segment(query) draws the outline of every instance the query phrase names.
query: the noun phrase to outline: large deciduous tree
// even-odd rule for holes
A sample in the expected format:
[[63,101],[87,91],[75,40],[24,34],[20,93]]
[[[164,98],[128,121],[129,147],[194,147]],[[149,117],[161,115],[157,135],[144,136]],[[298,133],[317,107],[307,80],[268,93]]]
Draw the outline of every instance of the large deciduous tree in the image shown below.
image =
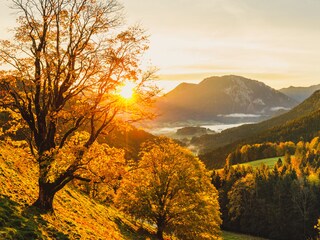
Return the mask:
[[[14,39],[0,42],[0,56],[2,68],[0,75],[0,93],[2,108],[12,113],[17,124],[20,116],[31,151],[35,156],[39,166],[39,195],[34,205],[45,211],[53,211],[53,200],[55,193],[64,187],[67,183],[76,178],[82,179],[81,174],[87,170],[88,159],[86,153],[101,134],[110,132],[115,125],[124,121],[134,121],[151,116],[150,112],[145,112],[155,94],[155,90],[146,86],[145,82],[152,77],[152,71],[143,72],[139,67],[141,56],[148,47],[148,40],[143,31],[138,27],[132,27],[124,29],[121,15],[122,7],[114,0],[12,0],[14,8],[19,16],[17,20],[18,25],[14,30]],[[73,138],[77,143],[72,153],[73,157],[66,161],[62,157],[56,158],[75,133],[80,130],[86,130],[89,134],[84,138]],[[128,100],[120,97],[118,91],[127,81],[136,83],[135,93],[132,99]],[[53,178],[52,173],[54,167],[59,169]]]
[[188,150],[184,149],[171,140],[164,138],[160,138],[146,143],[143,148],[141,159],[138,164],[124,179],[121,184],[117,198],[117,202],[122,209],[136,218],[147,222],[157,226],[157,235],[158,239],[163,239],[164,233],[173,235],[181,239],[218,239],[220,232],[220,225],[221,223],[217,191],[211,183],[209,175],[202,162],[191,154]]

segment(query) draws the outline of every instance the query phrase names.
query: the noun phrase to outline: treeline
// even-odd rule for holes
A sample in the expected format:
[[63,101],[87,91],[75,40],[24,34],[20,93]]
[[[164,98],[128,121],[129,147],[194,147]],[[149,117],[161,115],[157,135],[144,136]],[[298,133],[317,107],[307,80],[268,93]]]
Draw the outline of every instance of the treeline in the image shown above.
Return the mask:
[[227,163],[222,171],[215,171],[213,175],[213,183],[219,191],[219,199],[222,215],[224,229],[251,234],[268,238],[281,240],[290,239],[295,240],[316,238],[318,233],[316,227],[320,213],[320,148],[319,139],[318,137],[309,142],[300,141],[296,146],[294,156],[287,153],[283,161],[280,158],[272,170],[264,165],[257,168],[240,166],[234,167]]

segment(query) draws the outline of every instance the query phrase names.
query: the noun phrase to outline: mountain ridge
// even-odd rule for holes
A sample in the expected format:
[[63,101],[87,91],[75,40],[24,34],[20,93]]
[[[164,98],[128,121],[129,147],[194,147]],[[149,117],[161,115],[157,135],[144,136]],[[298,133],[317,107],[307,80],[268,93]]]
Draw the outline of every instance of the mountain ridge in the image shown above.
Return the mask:
[[159,99],[156,105],[157,112],[161,115],[156,121],[159,122],[175,122],[192,120],[197,121],[208,121],[217,122],[225,120],[240,120],[235,118],[232,119],[229,114],[237,113],[242,114],[244,118],[248,117],[253,114],[258,115],[263,119],[274,114],[279,109],[289,109],[298,104],[296,101],[261,82],[243,77],[232,75],[225,75],[227,76],[217,77],[215,76],[206,78],[198,84],[183,83],[179,85],[174,89]]
[[285,88],[279,89],[279,91],[292,98],[299,102],[299,103],[303,101],[309,97],[316,91],[320,89],[320,84],[316,84],[318,85],[314,85],[307,87],[296,87],[292,86]]

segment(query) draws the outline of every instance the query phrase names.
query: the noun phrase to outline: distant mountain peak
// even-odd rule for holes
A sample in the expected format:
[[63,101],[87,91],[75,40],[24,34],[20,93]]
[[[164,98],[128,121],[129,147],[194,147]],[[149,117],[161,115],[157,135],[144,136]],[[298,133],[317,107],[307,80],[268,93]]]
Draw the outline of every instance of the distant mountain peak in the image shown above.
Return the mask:
[[237,81],[241,80],[246,81],[254,81],[256,80],[251,80],[251,79],[236,75],[226,75],[222,76],[214,76],[208,77],[201,81],[199,84],[206,84],[213,81],[224,81],[222,80],[229,81]]
[[299,102],[301,102],[310,97],[313,92],[320,89],[320,84],[316,85],[314,85],[307,87],[297,87],[291,86],[287,88],[283,88],[279,90],[281,92],[295,100]]
[[162,116],[159,121],[171,122],[191,121],[218,121],[222,119],[219,116],[235,113],[273,115],[274,109],[281,108],[287,109],[291,108],[297,104],[294,100],[261,82],[236,75],[228,75],[224,76],[215,76],[206,78],[198,84],[194,84],[182,83],[159,100],[157,107]]

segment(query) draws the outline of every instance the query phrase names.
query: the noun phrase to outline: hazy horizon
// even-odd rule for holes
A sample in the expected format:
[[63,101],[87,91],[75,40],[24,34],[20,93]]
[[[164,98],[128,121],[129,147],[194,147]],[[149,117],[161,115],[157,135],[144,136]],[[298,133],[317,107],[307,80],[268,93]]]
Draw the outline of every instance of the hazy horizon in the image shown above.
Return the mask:
[[[225,74],[223,75],[211,75],[205,76],[201,79],[197,80],[169,80],[165,79],[157,80],[156,83],[160,88],[162,88],[164,94],[169,92],[176,88],[179,85],[183,83],[196,84],[198,84],[204,80],[204,79],[212,77],[222,77],[228,75],[234,75],[236,74]],[[236,75],[237,76],[243,77],[246,78],[253,80],[257,80],[258,81],[263,82],[267,85],[277,90],[284,89],[282,88],[297,87],[309,87],[320,84],[320,81],[317,83],[309,85],[303,85],[303,81],[301,85],[291,85],[293,84],[286,85],[282,87],[275,87],[271,86],[268,82],[260,80],[261,79],[250,78],[244,75]]]

